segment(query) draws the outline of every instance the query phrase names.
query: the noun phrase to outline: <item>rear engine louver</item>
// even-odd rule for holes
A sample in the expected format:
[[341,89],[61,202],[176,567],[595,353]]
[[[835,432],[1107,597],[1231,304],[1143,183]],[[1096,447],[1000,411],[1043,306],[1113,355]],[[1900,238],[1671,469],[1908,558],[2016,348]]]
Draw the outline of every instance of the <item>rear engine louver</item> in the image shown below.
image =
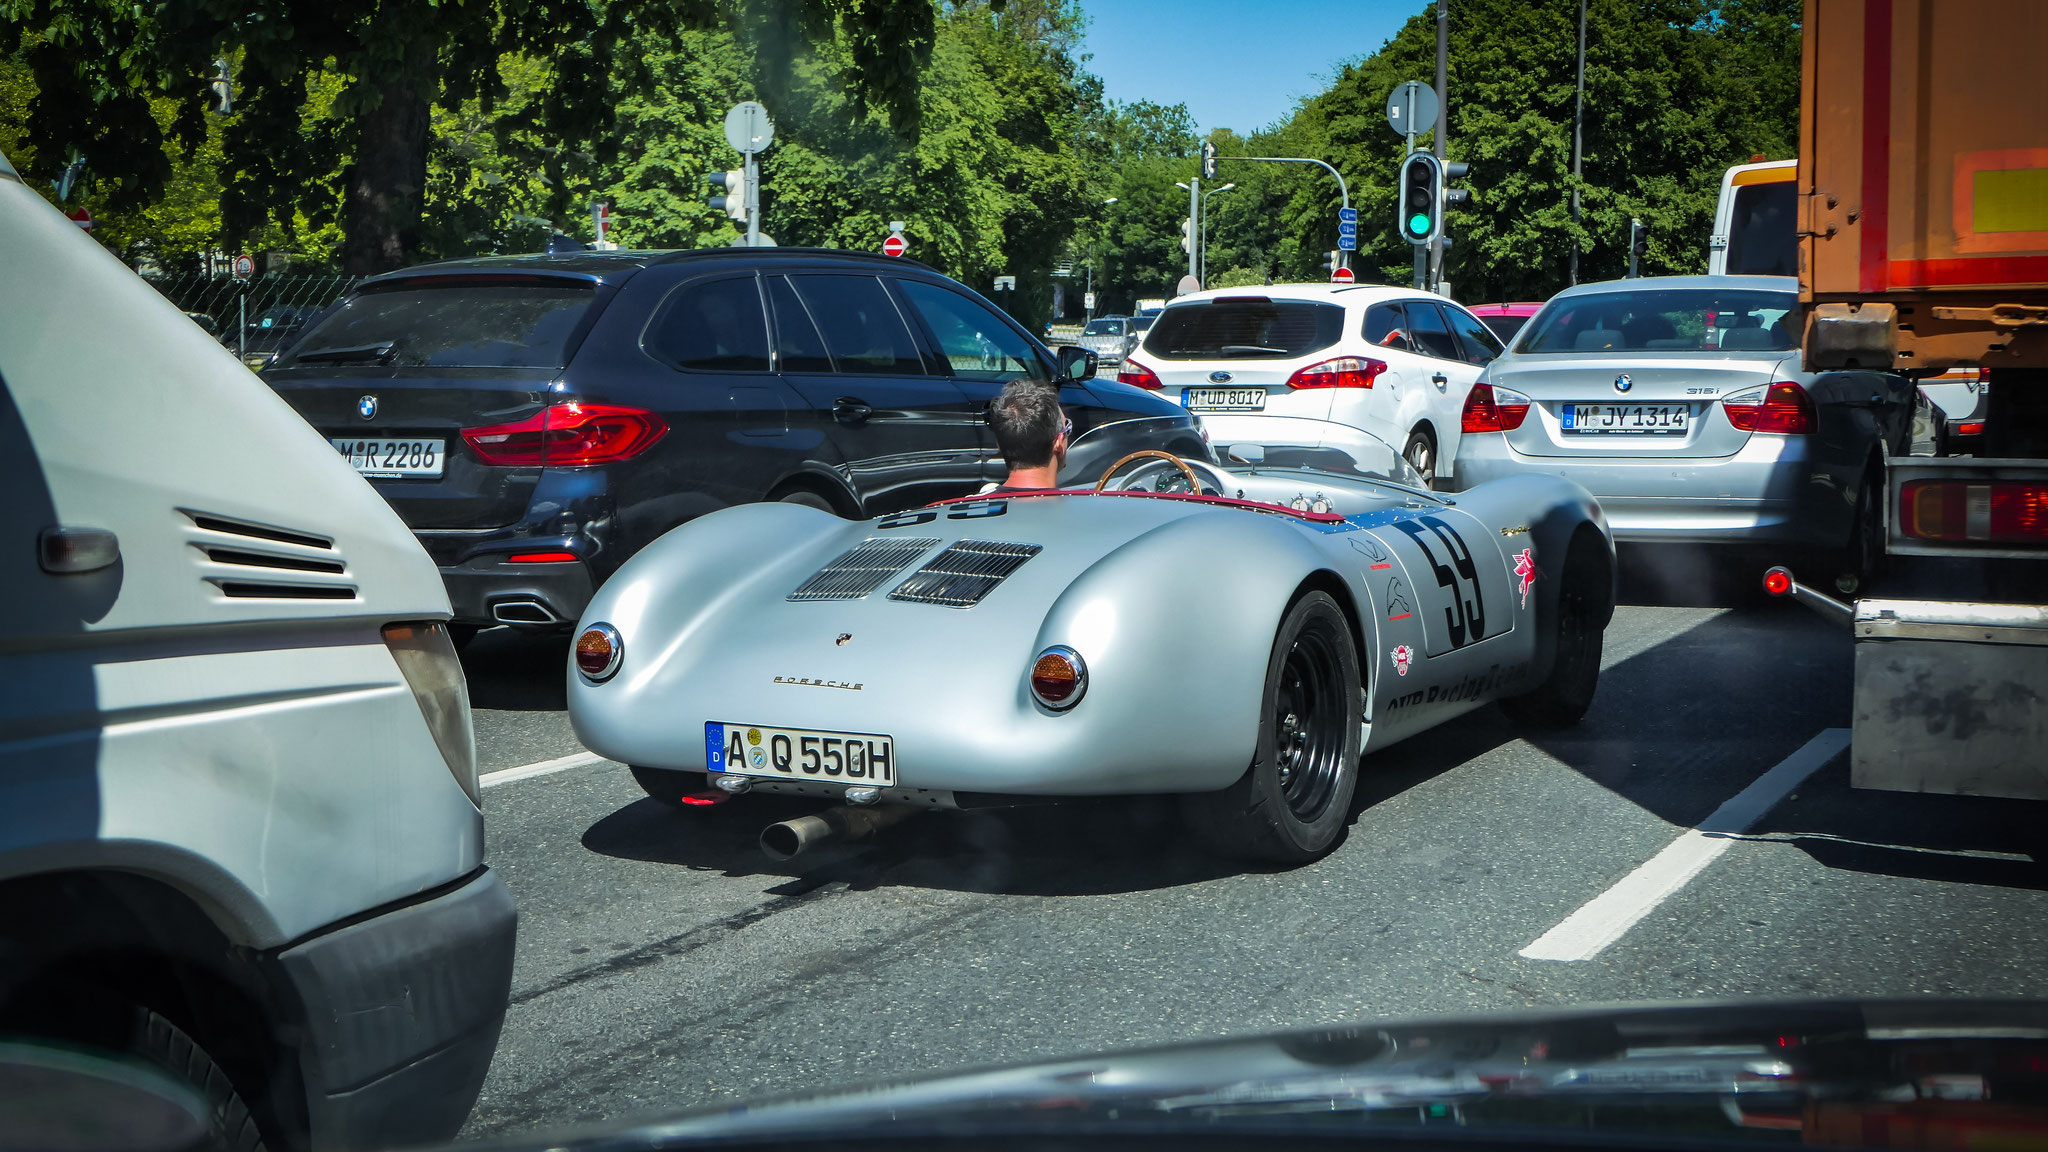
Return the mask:
[[935,538],[870,538],[830,561],[787,596],[788,601],[852,600],[864,598],[911,563],[939,541]]
[[1032,557],[1041,551],[1040,545],[976,541],[960,541],[942,551],[889,594],[891,600],[965,608],[974,606]]
[[201,578],[225,597],[238,600],[354,600],[358,596],[346,563],[330,538],[304,531],[252,523],[206,513],[180,509],[193,525],[186,536],[201,560]]

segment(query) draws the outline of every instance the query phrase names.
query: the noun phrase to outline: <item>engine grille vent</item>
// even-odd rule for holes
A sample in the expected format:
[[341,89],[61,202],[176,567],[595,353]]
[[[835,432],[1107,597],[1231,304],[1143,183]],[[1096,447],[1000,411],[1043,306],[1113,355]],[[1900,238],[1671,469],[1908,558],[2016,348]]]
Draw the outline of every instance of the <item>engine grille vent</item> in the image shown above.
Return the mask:
[[1041,550],[1040,545],[963,540],[946,548],[889,594],[889,600],[934,604],[957,608],[972,607]]
[[201,579],[226,598],[237,600],[352,600],[358,597],[347,565],[331,538],[301,530],[258,524],[188,509],[180,510],[192,524],[186,535],[199,560]]
[[787,596],[788,601],[850,600],[864,598],[937,543],[937,538],[869,538],[827,563]]

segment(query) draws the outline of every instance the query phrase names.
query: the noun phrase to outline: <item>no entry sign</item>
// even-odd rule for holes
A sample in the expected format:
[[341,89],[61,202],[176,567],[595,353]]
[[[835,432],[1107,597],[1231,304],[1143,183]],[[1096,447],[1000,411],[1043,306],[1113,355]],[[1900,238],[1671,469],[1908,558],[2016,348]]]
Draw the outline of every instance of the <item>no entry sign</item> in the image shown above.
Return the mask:
[[907,251],[908,245],[906,238],[900,234],[892,234],[883,240],[882,249],[883,254],[892,257],[903,257]]

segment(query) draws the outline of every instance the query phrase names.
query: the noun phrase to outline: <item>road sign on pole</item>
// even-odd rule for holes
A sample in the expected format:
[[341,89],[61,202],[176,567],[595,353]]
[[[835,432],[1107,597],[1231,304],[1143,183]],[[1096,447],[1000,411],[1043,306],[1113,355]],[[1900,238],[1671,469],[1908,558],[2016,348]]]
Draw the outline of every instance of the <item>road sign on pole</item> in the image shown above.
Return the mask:
[[892,234],[883,241],[881,250],[884,255],[892,257],[901,257],[906,254],[908,246],[907,239],[900,234]]
[[245,280],[251,278],[254,272],[254,264],[253,259],[248,253],[235,256],[232,267],[232,274],[235,279]]
[[1348,284],[1355,282],[1355,272],[1347,266],[1341,265],[1331,271],[1331,283]]
[[89,210],[83,207],[66,211],[66,216],[82,229],[88,232],[92,230],[94,222]]
[[747,226],[746,246],[763,246],[759,223],[759,177],[758,154],[769,146],[774,136],[774,127],[764,106],[755,101],[743,101],[732,108],[725,118],[724,129],[727,142],[745,157],[745,206]]
[[1012,275],[999,275],[994,277],[993,290],[998,291],[1014,291],[1016,286],[1016,277]]
[[1435,91],[1429,86],[1417,81],[1409,81],[1398,87],[1390,94],[1386,107],[1387,122],[1397,136],[1407,136],[1433,130],[1437,119],[1439,104]]

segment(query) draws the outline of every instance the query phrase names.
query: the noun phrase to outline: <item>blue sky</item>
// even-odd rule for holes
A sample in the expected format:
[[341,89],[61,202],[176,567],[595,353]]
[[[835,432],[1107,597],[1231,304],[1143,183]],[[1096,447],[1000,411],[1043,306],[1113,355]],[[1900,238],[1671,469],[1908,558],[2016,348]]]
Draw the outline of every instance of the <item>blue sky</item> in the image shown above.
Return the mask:
[[1107,97],[1122,103],[1145,99],[1162,104],[1186,103],[1201,131],[1227,126],[1243,134],[1289,116],[1299,99],[1319,93],[1342,62],[1377,51],[1427,0],[1081,0],[1090,22],[1083,51],[1094,56],[1083,67],[1103,80]]

